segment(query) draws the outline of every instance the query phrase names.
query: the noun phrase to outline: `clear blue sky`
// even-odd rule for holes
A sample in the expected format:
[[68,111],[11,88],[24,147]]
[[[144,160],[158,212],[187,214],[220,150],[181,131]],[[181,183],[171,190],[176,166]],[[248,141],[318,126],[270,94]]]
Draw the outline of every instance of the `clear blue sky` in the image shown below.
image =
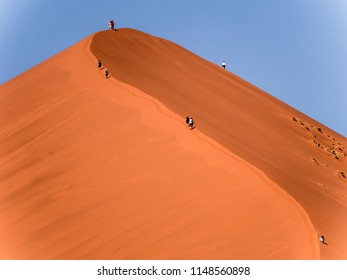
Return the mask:
[[84,38],[92,33],[107,28],[107,20],[114,19],[117,27],[131,27],[175,42],[206,59],[219,65],[225,59],[227,63],[227,69],[276,97],[347,137],[347,1],[342,0],[145,0],[14,0],[0,0],[0,85],[35,65]]

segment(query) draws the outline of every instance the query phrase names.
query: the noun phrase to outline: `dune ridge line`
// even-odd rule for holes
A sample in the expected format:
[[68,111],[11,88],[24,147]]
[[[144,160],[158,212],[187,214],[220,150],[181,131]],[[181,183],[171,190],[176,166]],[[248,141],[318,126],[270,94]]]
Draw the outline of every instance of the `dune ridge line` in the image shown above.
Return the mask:
[[[216,141],[199,131],[196,127],[191,133],[196,137],[216,150],[216,152],[239,162],[246,166],[269,186],[275,190],[293,204],[301,214],[304,221],[308,228],[311,232],[312,252],[315,258],[319,258],[320,250],[317,240],[317,232],[308,214],[298,201],[270,179],[265,173],[250,163],[236,155]],[[113,76],[107,79],[108,81],[124,89],[129,93],[136,97],[149,102],[153,105],[158,112],[173,120],[177,123],[184,127],[184,118],[183,118],[165,106],[162,102],[129,84],[127,84],[118,80]],[[94,36],[93,34],[89,39],[84,50],[93,65],[96,65],[97,59],[90,49],[90,46]],[[216,164],[220,168],[226,168],[224,165]],[[182,147],[184,147],[184,139],[181,140]],[[104,76],[101,72],[99,76]],[[149,121],[146,125],[151,125]]]

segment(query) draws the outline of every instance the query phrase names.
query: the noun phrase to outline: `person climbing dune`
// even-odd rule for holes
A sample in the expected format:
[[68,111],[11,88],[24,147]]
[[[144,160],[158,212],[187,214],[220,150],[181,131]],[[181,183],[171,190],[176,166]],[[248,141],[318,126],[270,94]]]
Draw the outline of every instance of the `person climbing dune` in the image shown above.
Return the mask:
[[114,30],[114,21],[112,20],[110,20],[108,24],[108,29],[110,30]]
[[102,65],[102,63],[100,59],[98,61],[98,68],[101,69]]
[[194,122],[193,118],[190,118],[189,121],[189,126],[191,130],[195,128],[194,123]]
[[190,119],[187,115],[186,120],[186,125],[189,126],[189,123]]
[[109,79],[109,73],[108,68],[106,68],[105,73],[106,80],[108,77]]
[[326,241],[324,236],[322,235],[319,239],[321,243],[326,244]]

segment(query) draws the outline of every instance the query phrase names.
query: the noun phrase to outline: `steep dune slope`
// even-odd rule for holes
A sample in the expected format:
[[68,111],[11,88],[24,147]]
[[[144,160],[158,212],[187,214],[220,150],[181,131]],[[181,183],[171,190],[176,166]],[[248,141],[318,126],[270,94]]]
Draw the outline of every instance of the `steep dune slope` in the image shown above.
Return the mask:
[[144,33],[129,29],[120,29],[119,31],[101,32],[95,35],[91,48],[96,57],[102,60],[114,78],[131,85],[158,99],[169,108],[183,117],[187,115],[195,117],[198,129],[215,140],[229,150],[256,166],[279,185],[302,205],[309,215],[317,230],[317,235],[324,233],[330,244],[321,248],[321,257],[330,259],[347,258],[347,242],[346,238],[347,226],[347,181],[345,177],[347,173],[346,153],[347,142],[345,138],[257,88],[229,72],[208,62],[173,43]]
[[[110,64],[112,78],[106,80],[102,71],[96,68],[96,60],[90,51],[91,36],[0,87],[0,259],[7,259],[318,259],[320,250],[315,230],[306,212],[297,202],[256,168],[201,132],[200,127],[204,121],[199,115],[212,100],[201,103],[202,108],[192,102],[195,96],[177,98],[192,104],[199,128],[192,130],[187,129],[183,118],[140,89],[118,81],[115,68]],[[154,38],[129,30],[122,30],[109,36],[138,36],[139,42],[162,42]],[[135,79],[140,72],[147,76],[147,61],[143,61],[142,68],[137,64]],[[134,52],[144,52],[139,45],[131,43]],[[170,53],[170,44],[156,50]],[[164,83],[160,79],[146,82],[150,85]],[[215,68],[213,75],[226,75]],[[182,86],[177,77],[172,76],[178,87]],[[218,98],[220,106],[225,98],[221,94]],[[185,90],[195,85],[187,82]],[[196,57],[188,55],[187,59],[195,61]],[[206,114],[206,128],[210,125]],[[168,91],[172,87],[168,81]]]
[[[285,110],[290,108],[232,75],[201,59],[172,43],[130,29],[122,29],[117,32],[100,32],[64,51],[0,87],[0,259],[318,259],[320,255],[335,258],[343,256],[345,247],[334,244],[331,240],[344,241],[339,235],[342,227],[332,224],[331,214],[340,220],[344,213],[339,211],[345,206],[342,176],[315,172],[313,168],[331,170],[336,162],[345,167],[344,158],[336,159],[308,139],[309,131],[301,127],[300,120],[307,121],[305,115],[297,114],[296,121],[289,119]],[[271,148],[265,148],[264,133],[257,125],[279,129],[268,136],[276,140],[282,132],[284,141],[288,137],[295,138],[294,144],[305,142],[308,148],[296,149],[296,155],[307,160],[306,172],[312,171],[311,184],[297,196],[287,194],[291,189],[269,179],[263,171],[275,179],[263,163],[274,158]],[[321,199],[327,202],[315,208],[326,222],[328,245],[320,248],[317,239],[317,220],[312,224],[309,215],[313,211],[309,199]],[[346,140],[332,132],[327,136],[327,128],[322,127],[323,133],[315,138],[326,147],[332,136],[337,142]],[[289,161],[292,157],[288,148],[274,140],[272,149]],[[286,162],[288,171],[280,160],[277,171],[284,181],[295,168],[290,161]],[[314,180],[330,178],[336,184],[333,188],[327,184],[314,193]],[[96,57],[101,59],[110,70],[111,78],[105,80],[104,71],[96,68]],[[189,130],[184,123],[186,113],[197,119],[197,129]],[[196,73],[185,80],[182,73],[198,65],[205,73]],[[210,98],[206,86],[221,87],[219,94]],[[260,102],[258,108],[267,107],[271,113],[255,110],[254,99]],[[168,66],[156,71],[152,59]],[[306,158],[310,150],[317,153],[316,161]],[[293,172],[290,177],[302,183],[303,179]],[[240,95],[233,87],[244,89],[245,93]],[[323,166],[322,159],[329,161],[330,167]],[[270,156],[257,163],[265,152]],[[252,132],[252,142],[246,136],[247,131]],[[225,96],[224,86],[230,87]],[[248,145],[257,140],[258,146]]]

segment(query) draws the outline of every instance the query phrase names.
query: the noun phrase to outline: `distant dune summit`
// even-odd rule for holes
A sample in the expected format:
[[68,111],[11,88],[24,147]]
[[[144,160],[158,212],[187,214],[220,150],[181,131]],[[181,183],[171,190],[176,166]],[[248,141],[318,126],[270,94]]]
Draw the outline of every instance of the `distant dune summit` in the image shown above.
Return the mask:
[[[222,68],[207,61],[172,42],[131,29],[124,28],[96,33],[4,84],[0,88],[0,259],[347,259],[347,254],[347,178],[347,139],[342,136]],[[189,129],[185,123],[186,115],[195,119],[195,129]],[[324,234],[324,242],[319,241]]]

